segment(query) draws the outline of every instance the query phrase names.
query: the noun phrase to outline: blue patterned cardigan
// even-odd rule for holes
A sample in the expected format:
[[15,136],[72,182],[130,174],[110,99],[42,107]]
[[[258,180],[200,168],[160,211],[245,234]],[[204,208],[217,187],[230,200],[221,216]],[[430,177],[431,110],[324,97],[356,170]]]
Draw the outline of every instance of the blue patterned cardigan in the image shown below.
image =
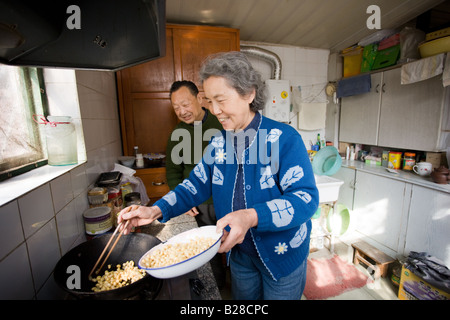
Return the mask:
[[[255,208],[258,216],[258,226],[250,229],[253,240],[260,258],[275,280],[288,275],[293,271],[307,258],[309,251],[309,242],[312,224],[310,219],[317,209],[319,197],[311,164],[306,149],[299,133],[290,126],[262,116],[255,136],[243,153],[244,183],[246,208]],[[187,211],[198,204],[202,203],[212,195],[217,219],[221,218],[232,211],[234,189],[238,165],[230,135],[223,131],[212,139],[204,154],[202,161],[196,166],[187,179],[154,204],[161,209],[163,216],[159,222],[164,222]]]

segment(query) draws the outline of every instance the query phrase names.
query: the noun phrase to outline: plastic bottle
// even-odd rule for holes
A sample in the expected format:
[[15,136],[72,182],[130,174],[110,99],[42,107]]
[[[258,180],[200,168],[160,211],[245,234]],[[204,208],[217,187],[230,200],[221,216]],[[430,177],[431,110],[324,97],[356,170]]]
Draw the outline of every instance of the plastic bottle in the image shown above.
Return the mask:
[[139,154],[136,155],[136,167],[141,168],[145,167],[144,166],[144,162],[143,155],[139,153]]

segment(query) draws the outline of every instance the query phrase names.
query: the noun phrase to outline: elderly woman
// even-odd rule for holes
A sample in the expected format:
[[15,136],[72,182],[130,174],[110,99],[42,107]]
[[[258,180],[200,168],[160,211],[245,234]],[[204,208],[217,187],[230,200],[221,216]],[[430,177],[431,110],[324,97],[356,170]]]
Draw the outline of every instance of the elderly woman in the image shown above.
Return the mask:
[[212,56],[203,64],[200,73],[206,98],[211,112],[218,118],[224,129],[221,134],[213,137],[201,161],[194,169],[188,178],[151,207],[141,207],[120,216],[119,220],[131,220],[128,228],[150,223],[156,219],[163,222],[183,213],[207,199],[212,195],[218,221],[217,228],[225,230],[219,252],[227,252],[231,274],[233,299],[300,299],[305,285],[306,277],[306,261],[309,251],[309,241],[311,229],[311,218],[318,206],[318,194],[312,169],[304,144],[298,132],[290,126],[262,116],[259,112],[265,105],[265,88],[260,76],[253,68],[243,53],[229,52]]

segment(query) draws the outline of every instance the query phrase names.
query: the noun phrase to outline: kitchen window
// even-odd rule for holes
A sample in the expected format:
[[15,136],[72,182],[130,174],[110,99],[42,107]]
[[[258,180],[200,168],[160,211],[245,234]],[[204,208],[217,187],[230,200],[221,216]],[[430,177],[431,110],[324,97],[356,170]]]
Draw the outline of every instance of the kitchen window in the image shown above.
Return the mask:
[[17,67],[0,65],[0,110],[1,114],[0,121],[0,181],[4,180],[38,167],[47,164],[47,160],[45,139],[42,126],[36,123],[33,119],[33,115],[47,115],[47,104],[42,73],[42,69],[26,67]]

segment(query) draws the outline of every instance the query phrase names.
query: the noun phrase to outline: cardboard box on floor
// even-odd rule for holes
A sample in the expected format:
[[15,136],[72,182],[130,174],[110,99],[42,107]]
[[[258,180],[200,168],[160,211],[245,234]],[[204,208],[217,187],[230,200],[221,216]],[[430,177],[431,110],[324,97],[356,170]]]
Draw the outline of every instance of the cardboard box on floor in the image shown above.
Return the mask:
[[418,276],[408,269],[403,266],[402,269],[398,294],[398,298],[401,300],[450,300],[450,293],[445,292],[431,285]]

